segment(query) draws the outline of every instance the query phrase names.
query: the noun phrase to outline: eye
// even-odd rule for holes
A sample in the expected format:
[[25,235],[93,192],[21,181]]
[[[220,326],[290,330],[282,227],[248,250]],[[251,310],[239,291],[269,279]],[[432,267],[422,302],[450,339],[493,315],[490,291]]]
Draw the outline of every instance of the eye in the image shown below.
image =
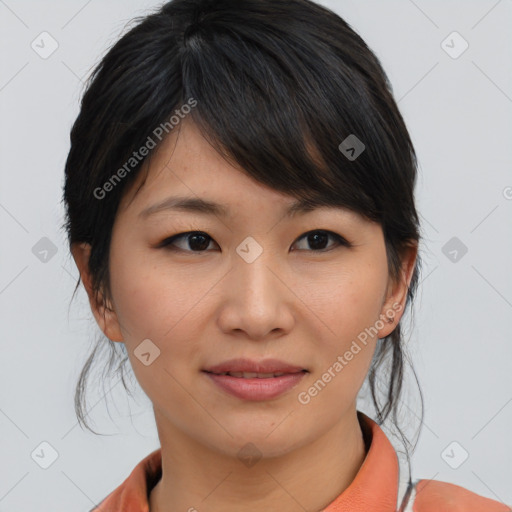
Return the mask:
[[[157,247],[166,247],[172,250],[176,249],[188,252],[203,252],[209,247],[209,241],[214,241],[207,233],[200,231],[192,231],[178,234],[165,239]],[[184,247],[177,247],[178,245],[175,241],[184,241],[183,245]]]
[[[157,246],[160,248],[167,248],[170,250],[181,250],[187,252],[205,252],[208,248],[213,240],[207,233],[200,231],[191,231],[178,234],[165,239]],[[323,230],[313,230],[302,235],[298,240],[304,240],[310,245],[309,250],[316,252],[326,252],[338,246],[352,247],[352,244],[343,237],[334,232]],[[330,238],[335,242],[329,247],[328,243]],[[299,250],[308,250],[307,246],[306,248],[299,248]],[[178,242],[183,243],[180,248]]]
[[[302,235],[299,239],[300,240],[304,239],[312,248],[314,252],[325,252],[330,250],[338,246],[352,247],[352,244],[340,235],[336,233],[330,231],[322,230],[313,230]],[[335,240],[334,246],[326,249],[325,247],[328,242],[329,238]]]

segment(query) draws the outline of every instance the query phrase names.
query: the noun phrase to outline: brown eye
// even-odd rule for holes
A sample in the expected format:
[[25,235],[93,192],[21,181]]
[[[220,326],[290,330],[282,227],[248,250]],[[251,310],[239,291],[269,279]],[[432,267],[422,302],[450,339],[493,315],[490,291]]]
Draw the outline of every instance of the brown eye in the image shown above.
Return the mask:
[[[316,252],[326,252],[338,246],[352,247],[351,245],[346,239],[334,232],[323,230],[315,230],[306,233],[299,238],[299,240],[305,239],[309,246],[304,249],[298,249],[301,250],[312,250]],[[329,247],[329,237],[335,241],[334,246]]]
[[[165,247],[174,250],[181,250],[187,252],[202,252],[206,251],[213,240],[208,234],[200,231],[194,231],[177,234],[164,240],[157,247]],[[177,241],[183,241],[181,248],[178,246]]]

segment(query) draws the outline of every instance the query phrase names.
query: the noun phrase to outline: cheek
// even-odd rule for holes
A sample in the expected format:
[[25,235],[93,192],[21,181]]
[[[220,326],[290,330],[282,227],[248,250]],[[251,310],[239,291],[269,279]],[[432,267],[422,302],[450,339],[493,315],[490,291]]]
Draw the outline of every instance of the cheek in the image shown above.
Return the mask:
[[[205,283],[193,287],[178,273],[166,276],[163,269],[157,269],[148,264],[147,259],[120,259],[111,273],[111,282],[116,312],[122,331],[127,352],[135,375],[141,387],[157,406],[165,404],[164,408],[173,409],[175,412],[189,410],[194,413],[194,405],[190,403],[190,397],[179,383],[187,382],[199,350],[198,342],[202,330],[200,308],[196,306],[212,284]],[[146,366],[141,354],[149,351],[151,362]],[[140,345],[146,339],[151,340],[151,344]],[[172,397],[172,406],[168,397]]]
[[196,316],[194,306],[205,293],[200,287],[187,287],[177,276],[169,277],[162,276],[161,273],[148,271],[142,267],[130,269],[123,278],[122,274],[118,273],[118,279],[113,279],[113,290],[117,293],[114,297],[118,315],[122,327],[126,332],[126,343],[131,344],[141,337],[154,339],[156,343],[160,343],[164,340],[183,336],[185,327],[190,328]]
[[306,298],[305,303],[318,320],[319,328],[323,334],[320,338],[329,345],[340,350],[349,342],[367,329],[374,326],[380,315],[387,280],[386,269],[375,261],[369,264],[362,261],[357,264],[347,265],[335,271],[308,277],[302,288],[301,296]]
[[212,278],[197,278],[192,284],[190,275],[165,266],[160,263],[150,263],[147,253],[138,256],[135,252],[130,258],[119,258],[123,247],[118,247],[118,254],[113,250],[111,278],[112,291],[117,315],[134,370],[140,364],[132,354],[144,339],[150,339],[160,350],[158,366],[162,365],[177,376],[186,374],[185,360],[194,367],[200,353],[200,344],[208,317],[205,311],[211,289],[216,280]]
[[385,263],[375,258],[366,261],[361,258],[351,265],[347,263],[336,271],[308,280],[303,289],[303,296],[308,298],[306,304],[315,315],[316,333],[309,333],[316,346],[318,357],[315,376],[308,382],[311,395],[315,400],[318,414],[327,414],[324,408],[330,403],[338,412],[354,400],[367,375],[377,340],[378,322],[387,280]]
[[[117,317],[127,348],[135,348],[138,343],[147,338],[155,341],[161,339],[162,333],[172,328],[180,312],[180,289],[179,276],[174,281],[173,286],[155,269],[151,265],[141,252],[127,249],[130,243],[119,243],[114,235],[110,257],[110,277],[112,293]],[[172,303],[173,307],[168,306]]]

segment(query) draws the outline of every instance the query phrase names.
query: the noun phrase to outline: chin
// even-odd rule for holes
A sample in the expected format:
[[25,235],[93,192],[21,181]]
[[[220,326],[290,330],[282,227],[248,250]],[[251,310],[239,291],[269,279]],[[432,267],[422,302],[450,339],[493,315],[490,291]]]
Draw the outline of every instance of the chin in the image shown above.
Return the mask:
[[280,414],[278,418],[273,417],[268,421],[263,421],[260,415],[257,420],[248,418],[243,421],[236,421],[224,423],[225,429],[234,436],[227,439],[225,435],[221,445],[221,450],[231,456],[238,456],[241,449],[243,456],[244,450],[250,453],[251,449],[258,455],[266,458],[279,457],[307,443],[307,433],[301,434],[294,422],[283,420],[288,414]]

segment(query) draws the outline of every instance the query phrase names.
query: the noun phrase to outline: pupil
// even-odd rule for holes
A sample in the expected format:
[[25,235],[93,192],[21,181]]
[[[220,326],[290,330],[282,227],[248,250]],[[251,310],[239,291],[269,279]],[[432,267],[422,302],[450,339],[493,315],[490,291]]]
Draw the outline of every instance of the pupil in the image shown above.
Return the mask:
[[[321,232],[316,232],[318,233],[310,234],[308,237],[309,243],[310,241],[310,246],[315,249],[320,249],[325,248],[325,242],[328,238],[326,234]],[[312,244],[311,240],[313,240]]]
[[[207,248],[209,244],[207,240],[207,237],[201,234],[192,234],[194,235],[189,235],[189,244],[190,248],[194,250],[198,250],[198,251],[207,249]],[[196,243],[198,239],[202,239],[203,243]]]

